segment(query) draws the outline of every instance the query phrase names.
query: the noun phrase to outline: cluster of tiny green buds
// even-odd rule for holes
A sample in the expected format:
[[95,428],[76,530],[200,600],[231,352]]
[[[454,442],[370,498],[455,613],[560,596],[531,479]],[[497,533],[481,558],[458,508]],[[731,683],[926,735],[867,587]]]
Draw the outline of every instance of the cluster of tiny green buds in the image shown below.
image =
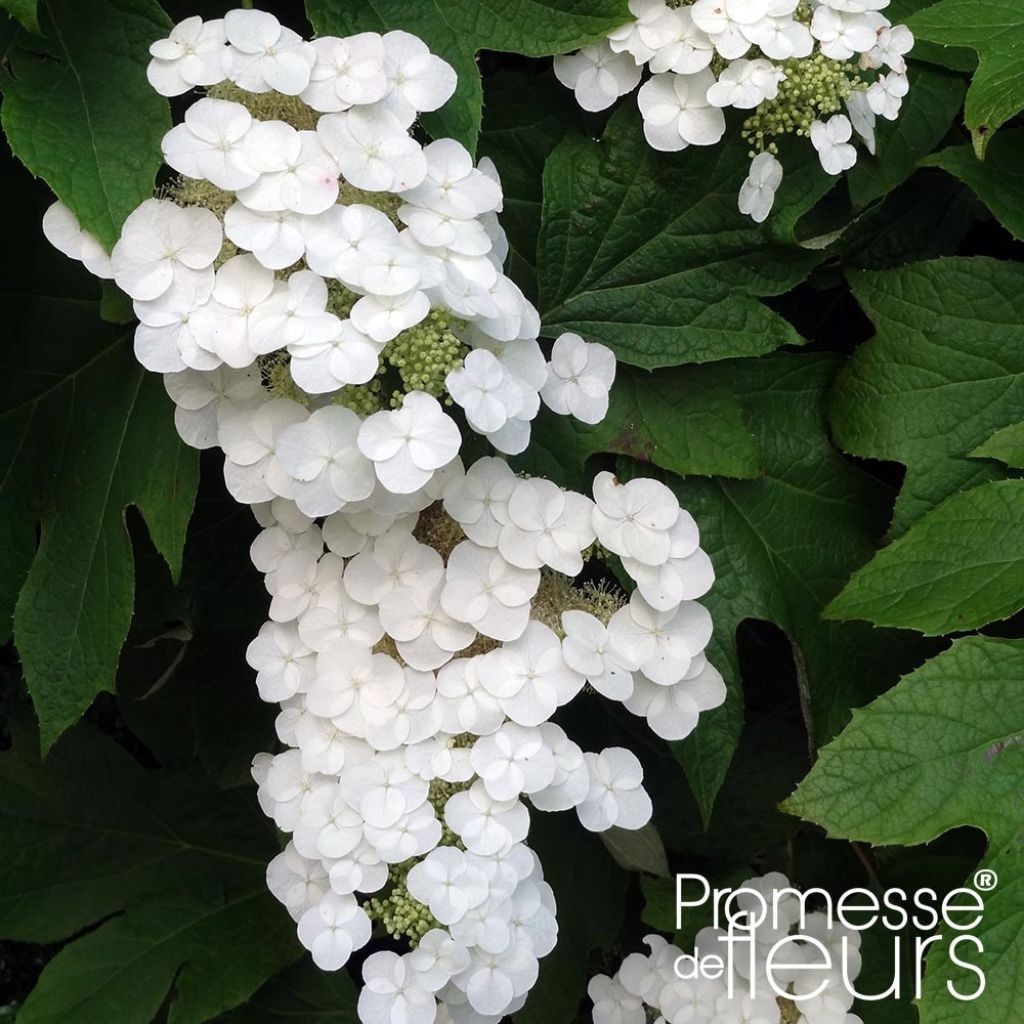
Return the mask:
[[406,939],[411,947],[415,948],[426,933],[440,926],[427,907],[411,896],[405,884],[409,871],[418,861],[413,859],[391,867],[389,872],[388,891],[384,896],[370,898],[362,905],[371,922],[379,922],[387,934],[395,939]]
[[785,61],[781,65],[787,77],[779,83],[778,95],[773,99],[763,101],[743,124],[742,137],[750,146],[751,158],[760,152],[777,153],[776,137],[788,134],[809,137],[811,125],[841,111],[843,102],[860,83],[856,64],[849,61],[838,61],[818,53],[810,57]]
[[448,374],[462,365],[467,349],[464,343],[453,333],[453,329],[463,325],[447,311],[434,308],[422,322],[404,331],[385,346],[382,355],[387,365],[397,370],[403,388],[395,392],[391,402],[392,407],[400,406],[403,393],[419,390],[438,398],[444,393]]

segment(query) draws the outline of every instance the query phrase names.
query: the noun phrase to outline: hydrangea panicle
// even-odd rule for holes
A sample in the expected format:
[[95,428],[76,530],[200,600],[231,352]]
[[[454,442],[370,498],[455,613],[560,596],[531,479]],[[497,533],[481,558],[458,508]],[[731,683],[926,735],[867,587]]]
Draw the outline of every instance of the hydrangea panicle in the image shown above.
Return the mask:
[[[203,89],[163,140],[163,157],[178,176],[129,215],[110,257],[59,202],[45,215],[44,230],[55,246],[128,292],[139,320],[134,345],[141,364],[163,375],[179,432],[188,445],[222,450],[226,488],[253,511],[262,529],[249,553],[268,590],[268,618],[245,652],[261,699],[281,706],[274,726],[284,750],[252,762],[259,804],[289,840],[267,868],[267,882],[318,967],[334,972],[382,931],[405,943],[405,952],[375,951],[365,959],[358,1013],[363,1022],[487,1024],[521,1007],[558,935],[554,897],[528,841],[530,810],[575,810],[585,829],[642,828],[653,813],[639,759],[623,747],[586,752],[550,718],[579,695],[617,701],[664,737],[680,738],[725,697],[724,684],[704,658],[711,618],[697,601],[714,579],[695,524],[665,484],[598,475],[591,498],[539,477],[520,476],[497,454],[462,463],[464,433],[474,431],[499,454],[523,452],[540,405],[592,425],[607,415],[616,366],[612,350],[571,333],[556,338],[545,357],[538,313],[502,269],[509,248],[497,218],[503,197],[496,169],[448,138],[423,146],[409,130],[419,113],[439,108],[455,90],[455,72],[413,35],[399,31],[306,41],[268,13],[240,8],[211,23],[189,17],[151,47],[150,82],[165,96]],[[576,90],[594,104],[637,84],[635,56],[672,44],[675,65],[706,45],[683,13],[664,15],[657,1],[633,0],[640,24],[574,62]],[[714,142],[722,114],[699,92],[669,80],[663,128],[685,144]],[[618,555],[637,592],[576,580],[586,566],[607,580],[606,552]],[[773,75],[759,68],[736,76],[737,90],[771,92]],[[897,62],[906,42],[896,37],[879,60]]]

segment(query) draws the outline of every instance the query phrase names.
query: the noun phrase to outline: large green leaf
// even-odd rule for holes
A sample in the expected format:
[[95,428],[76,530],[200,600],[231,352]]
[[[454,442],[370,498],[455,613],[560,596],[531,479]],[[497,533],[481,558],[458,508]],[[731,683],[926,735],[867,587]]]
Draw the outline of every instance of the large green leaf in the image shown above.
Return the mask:
[[566,52],[603,37],[631,18],[626,0],[432,0],[306,0],[306,13],[318,34],[349,34],[362,31],[404,30],[417,35],[454,67],[460,81],[454,97],[437,113],[423,120],[436,137],[447,136],[460,140],[473,152],[480,128],[483,93],[475,56],[481,49],[518,53],[536,57]]
[[998,886],[985,899],[984,921],[970,932],[983,942],[984,953],[963,949],[988,975],[985,996],[969,1003],[951,998],[945,984],[952,979],[965,994],[977,986],[977,977],[949,963],[948,938],[930,951],[921,1008],[922,1024],[999,1024],[1024,1019],[1024,850],[1020,842],[1020,786],[1024,771],[1024,686],[1024,642],[972,637],[957,642],[856,715],[845,731],[822,751],[814,768],[785,807],[824,826],[830,835],[882,845],[927,843],[949,830],[970,824],[984,830],[990,840],[983,867],[998,876]]
[[742,715],[735,639],[737,626],[747,618],[767,620],[784,630],[792,644],[804,690],[805,713],[812,742],[824,742],[843,726],[850,709],[886,685],[913,652],[907,637],[855,624],[823,623],[819,613],[851,574],[874,551],[874,539],[884,530],[889,497],[888,489],[841,457],[829,441],[825,419],[826,398],[838,361],[827,355],[775,355],[734,364],[735,387],[763,460],[764,474],[756,480],[684,478],[671,481],[683,507],[691,512],[701,529],[701,543],[713,561],[717,582],[703,599],[716,625],[708,655],[728,679],[730,696],[724,708],[702,716],[700,726],[681,746],[681,758],[703,814],[707,816],[738,739]]
[[171,991],[170,1024],[198,1024],[244,1001],[270,976],[300,955],[290,917],[265,889],[265,865],[278,849],[272,831],[253,804],[250,791],[220,792],[201,772],[148,771],[105,736],[83,723],[56,745],[43,766],[25,727],[16,733],[14,747],[0,757],[0,935],[21,941],[52,942],[108,919],[68,944],[51,960],[17,1018],[24,1024],[81,1024],[85,1021],[148,1024]]
[[1018,240],[1024,240],[1024,129],[1010,129],[998,134],[989,144],[984,161],[978,161],[971,146],[965,145],[945,149],[926,158],[924,164],[941,168],[970,186],[1004,227]]
[[877,330],[874,338],[858,348],[840,374],[833,393],[832,423],[838,445],[854,455],[904,463],[908,470],[894,510],[892,530],[895,535],[955,491],[1003,475],[996,463],[970,458],[969,454],[997,429],[1019,419],[1024,399],[1024,348],[1019,344],[1024,317],[1024,266],[981,257],[941,259],[883,272],[860,272],[849,275],[853,292]]
[[510,249],[506,270],[531,299],[536,299],[536,250],[541,218],[543,168],[546,158],[567,133],[582,125],[583,112],[576,102],[571,91],[562,86],[549,71],[543,74],[504,71],[485,78],[483,124],[478,149],[479,156],[491,158],[500,172],[503,195],[503,208],[500,215],[501,225],[506,232]]
[[971,130],[977,155],[981,158],[993,133],[1024,107],[1024,66],[1019,58],[1024,43],[1024,7],[1016,0],[942,0],[910,18],[909,24],[916,35],[925,40],[945,46],[971,47],[979,54],[979,65],[967,94],[965,109],[966,126]]
[[151,89],[145,76],[149,44],[167,33],[171,23],[155,0],[90,0],[86,14],[77,0],[41,0],[40,11],[45,41],[24,35],[7,55],[10,73],[3,81],[2,124],[13,152],[75,212],[83,226],[109,248],[116,240],[125,217],[152,192],[155,176],[161,162],[160,139],[170,125],[167,101]]
[[4,305],[10,337],[24,340],[6,346],[0,364],[6,384],[0,403],[0,460],[8,467],[0,481],[5,536],[1,551],[5,626],[15,595],[14,636],[38,715],[45,748],[78,717],[101,690],[112,689],[119,653],[131,620],[133,597],[132,550],[124,519],[126,506],[135,505],[144,514],[154,544],[177,573],[196,486],[196,455],[178,440],[159,376],[147,374],[135,362],[129,337],[99,322],[95,303],[17,295]]
[[741,406],[733,390],[730,363],[717,363],[652,373],[620,365],[607,414],[600,424],[592,427],[567,416],[558,416],[543,410],[534,426],[530,447],[516,463],[532,471],[574,487],[586,489],[590,482],[585,470],[587,458],[598,453],[622,454],[682,475],[752,478],[761,473],[760,457],[753,439],[742,417]]
[[863,207],[885,195],[904,181],[913,173],[921,159],[931,152],[947,133],[962,104],[965,88],[963,78],[950,72],[910,62],[910,92],[896,121],[879,120],[877,128],[876,156],[861,152],[857,163],[847,176],[851,197],[856,206]]
[[967,631],[1007,617],[1024,607],[1024,479],[992,482],[955,494],[913,524],[906,532],[855,573],[845,588],[826,608],[827,617],[839,619],[865,619],[879,625],[911,628],[930,635]]
[[217,1024],[358,1024],[356,1009],[356,989],[347,971],[327,972],[320,970],[308,959],[303,960],[277,975],[255,994],[251,1000],[222,1018],[218,1018]]
[[809,147],[800,147],[784,158],[787,172],[773,217],[761,228],[738,212],[736,196],[749,164],[748,149],[736,130],[722,145],[669,154],[654,152],[643,138],[639,115],[632,103],[617,110],[600,141],[571,135],[548,158],[544,176],[544,201],[538,255],[540,308],[546,334],[569,330],[610,346],[622,361],[650,369],[762,353],[802,340],[794,328],[760,301],[760,297],[778,295],[798,284],[823,257],[823,252],[799,247],[792,232],[795,222],[830,186]]
[[[914,59],[961,71],[973,71],[978,65],[977,53],[969,48],[953,47],[934,44],[919,38],[915,40],[913,52]],[[885,11],[888,19],[895,24],[905,23],[910,17],[918,12],[934,5],[941,0],[891,0]]]

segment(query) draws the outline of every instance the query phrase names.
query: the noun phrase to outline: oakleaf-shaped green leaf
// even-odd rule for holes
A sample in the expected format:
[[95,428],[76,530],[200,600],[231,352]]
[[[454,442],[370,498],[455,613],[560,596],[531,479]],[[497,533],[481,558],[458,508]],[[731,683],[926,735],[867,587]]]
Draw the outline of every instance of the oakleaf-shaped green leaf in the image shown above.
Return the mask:
[[12,150],[34,175],[43,178],[59,198],[75,212],[81,224],[109,249],[117,239],[124,219],[140,202],[152,195],[155,175],[162,162],[160,140],[170,125],[168,104],[146,81],[149,44],[167,34],[171,23],[155,0],[90,0],[85,10],[79,0],[41,0],[39,8],[44,38],[20,36],[7,56],[10,73],[3,78],[3,102],[0,119]]
[[538,248],[539,307],[547,336],[570,330],[611,347],[621,361],[648,368],[712,361],[738,355],[757,355],[802,339],[791,325],[759,300],[793,288],[821,261],[824,253],[797,245],[792,225],[831,185],[804,146],[785,156],[786,174],[772,218],[760,228],[737,210],[737,194],[749,164],[748,147],[735,131],[718,147],[691,147],[680,153],[655,153],[643,137],[639,113],[631,103],[614,113],[600,141],[575,135],[565,138],[545,163],[542,227]]
[[838,377],[833,393],[831,420],[838,446],[854,455],[904,463],[908,469],[894,511],[892,531],[895,536],[953,492],[1004,475],[997,464],[969,457],[971,452],[996,430],[1019,419],[1024,403],[1024,348],[1020,343],[1024,314],[1024,266],[979,257],[941,259],[882,272],[858,272],[849,276],[854,295],[876,327],[876,337],[858,347]]
[[199,1024],[243,1002],[271,976],[301,954],[291,918],[266,889],[265,866],[278,848],[272,831],[253,804],[251,790],[221,791],[199,772],[148,771],[112,741],[84,723],[59,741],[42,766],[27,727],[16,730],[14,747],[0,757],[0,937],[50,943],[102,921],[99,926],[69,943],[48,963],[17,1017],[24,1024],[80,1024],[84,1021],[148,1024],[171,992],[169,1024]]
[[971,47],[979,54],[979,64],[967,94],[965,109],[966,126],[971,130],[977,155],[981,159],[994,132],[1024,107],[1024,68],[1020,57],[1024,42],[1024,7],[1016,0],[943,0],[909,18],[909,27],[922,39],[945,46]]
[[929,952],[924,990],[920,1005],[922,1024],[1003,1024],[1024,1019],[1024,853],[1020,833],[1020,788],[1024,770],[1024,642],[974,637],[961,639],[855,715],[850,724],[834,742],[821,750],[816,765],[784,808],[823,826],[831,836],[882,845],[927,843],[951,829],[969,825],[984,829],[990,842],[982,867],[998,880],[994,891],[985,896],[984,921],[970,933],[982,941],[984,952],[963,950],[986,974],[986,990],[980,998],[965,1002],[952,998],[946,986],[951,981],[962,994],[974,991],[979,983],[975,974],[949,963],[948,936]]
[[531,472],[541,474],[574,487],[586,489],[589,482],[584,471],[587,459],[596,453],[619,453],[682,475],[754,478],[761,473],[760,455],[744,420],[731,378],[731,364],[721,363],[672,369],[656,373],[619,366],[607,414],[599,424],[593,426],[543,410],[534,426],[529,449],[515,462]]
[[474,152],[481,122],[482,90],[476,55],[483,49],[518,53],[536,57],[567,52],[605,36],[632,18],[625,0],[427,0],[306,0],[307,16],[319,34],[346,35],[363,31],[403,30],[415,34],[455,68],[459,81],[455,95],[438,113],[422,118],[435,137],[454,137]]
[[828,605],[825,615],[837,619],[865,619],[878,625],[905,627],[933,636],[970,630],[1007,617],[1024,607],[1024,480],[1008,480],[987,483],[954,495],[913,524],[902,536],[880,551],[854,575],[842,592]]
[[326,972],[319,969],[308,958],[303,960],[275,976],[246,1003],[219,1020],[217,1024],[359,1024],[356,1008],[357,994],[350,974],[346,971]]
[[737,743],[742,719],[735,631],[744,618],[762,619],[778,625],[791,640],[803,689],[803,701],[812,742],[825,742],[844,725],[850,709],[878,691],[916,658],[919,643],[909,635],[872,629],[864,625],[822,622],[820,612],[854,570],[871,556],[877,536],[885,529],[889,490],[839,454],[829,439],[825,417],[827,396],[838,364],[830,355],[777,355],[732,364],[735,389],[763,461],[764,474],[753,480],[670,478],[682,506],[694,516],[701,530],[701,544],[713,561],[717,581],[702,601],[711,613],[716,628],[707,654],[731,684],[726,707],[702,716],[700,726],[679,748],[688,779],[706,820]]
[[159,375],[147,374],[136,362],[125,330],[100,323],[97,303],[19,295],[4,305],[10,340],[0,361],[5,384],[0,401],[0,462],[8,468],[0,478],[0,504],[6,538],[0,549],[0,612],[6,633],[14,600],[14,637],[40,724],[45,749],[78,718],[100,691],[113,689],[118,657],[132,617],[134,579],[132,547],[125,523],[125,508],[132,504],[142,512],[155,545],[177,573],[197,482],[197,455],[179,441]]

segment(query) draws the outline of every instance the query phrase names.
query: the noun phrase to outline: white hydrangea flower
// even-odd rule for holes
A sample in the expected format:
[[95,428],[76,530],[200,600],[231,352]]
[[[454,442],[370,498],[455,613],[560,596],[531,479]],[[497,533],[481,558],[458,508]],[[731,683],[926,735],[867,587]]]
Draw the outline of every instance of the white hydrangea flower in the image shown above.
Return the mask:
[[613,700],[625,700],[634,692],[633,670],[640,666],[632,664],[630,659],[616,648],[612,635],[601,621],[587,612],[580,610],[567,610],[562,613],[561,622],[565,634],[562,641],[562,652],[566,664],[581,675],[602,695]]
[[111,263],[114,279],[120,288],[135,300],[153,300],[165,293],[177,278],[200,272],[212,273],[212,264],[220,251],[223,239],[222,225],[211,211],[196,207],[183,208],[167,200],[151,199],[145,201],[128,216],[122,228],[122,233],[111,254]]
[[499,430],[522,409],[523,400],[522,391],[510,377],[494,355],[485,349],[476,349],[468,354],[462,367],[451,372],[445,380],[451,397],[464,409],[469,425],[480,433],[488,434]]
[[202,317],[193,316],[208,303],[213,291],[214,278],[203,274],[178,275],[171,287],[156,299],[147,301],[136,300],[133,304],[134,311],[140,322],[135,331],[134,349],[136,357],[145,368],[156,372],[171,373],[189,368],[202,371],[212,370],[219,366],[221,359],[200,345],[205,336],[201,329]]
[[490,796],[499,801],[511,800],[524,793],[535,793],[550,785],[555,776],[555,763],[552,753],[546,746],[540,729],[507,723],[494,733],[477,740],[472,749],[471,765]]
[[152,59],[147,67],[147,77],[150,85],[163,96],[177,96],[199,86],[210,86],[222,82],[226,76],[223,67],[226,38],[223,19],[217,19],[204,22],[200,16],[191,16],[175,25],[168,37],[154,42],[149,49]]
[[593,1019],[594,1024],[646,1024],[647,1019],[642,1000],[628,992],[618,980],[601,975],[595,975],[588,983],[587,994],[594,1004]]
[[857,155],[855,147],[849,142],[852,135],[852,126],[850,121],[845,115],[834,115],[826,122],[816,121],[811,127],[810,138],[817,152],[823,169],[829,174],[836,175],[850,168],[856,163]]
[[496,640],[511,641],[522,635],[529,621],[530,603],[537,591],[541,574],[535,569],[526,569],[513,566],[498,551],[480,546],[468,540],[457,544],[449,557],[445,573],[445,583],[441,595],[441,605],[445,612],[457,620],[471,625],[479,632]]
[[591,424],[599,422],[607,413],[610,389],[615,377],[615,358],[610,349],[598,343],[588,343],[576,334],[564,333],[554,343],[546,381],[540,393],[545,403],[555,412],[562,415],[572,415],[583,422]]
[[470,540],[484,547],[497,547],[502,527],[508,523],[507,504],[516,483],[515,475],[502,458],[485,457],[476,461],[463,476],[453,479],[446,487],[444,493],[444,508],[447,514],[457,521]]
[[633,90],[639,82],[642,70],[628,52],[616,53],[606,39],[596,44],[584,47],[572,55],[556,56],[554,63],[555,75],[562,84],[574,90],[577,101],[584,110],[601,111],[612,105],[617,98]]
[[856,54],[867,53],[876,45],[878,39],[875,23],[866,15],[839,12],[828,6],[820,6],[815,10],[810,27],[811,34],[819,41],[821,52],[832,59],[840,61],[847,60]]
[[383,98],[389,87],[384,61],[385,55],[383,39],[378,33],[366,32],[346,38],[324,37],[311,41],[315,59],[308,86],[300,94],[302,100],[315,110],[322,112],[339,112],[352,106],[373,103]]
[[671,72],[686,75],[696,74],[709,66],[714,56],[714,45],[710,37],[695,25],[690,8],[683,7],[673,10],[672,31],[649,59],[650,70],[656,74]]
[[248,161],[244,140],[254,120],[248,110],[239,103],[206,97],[189,106],[182,124],[175,126],[165,134],[161,146],[165,162],[181,173],[193,178],[206,180],[222,189],[232,191],[251,185],[259,176],[259,171]]
[[902,25],[882,27],[877,32],[877,42],[868,55],[870,66],[886,66],[898,74],[906,74],[907,67],[905,57],[913,47],[915,40],[910,29]]
[[109,255],[95,237],[82,229],[75,214],[61,202],[57,201],[49,207],[43,217],[42,228],[45,236],[52,246],[73,260],[80,261],[89,272],[100,278],[108,279],[114,277]]
[[778,94],[779,83],[785,78],[785,73],[766,60],[761,59],[753,60],[739,59],[732,62],[722,72],[717,82],[708,88],[707,100],[714,107],[734,107],[738,109],[753,109],[767,99],[774,99]]
[[385,70],[390,90],[379,104],[396,115],[404,127],[409,127],[418,112],[431,112],[443,106],[454,93],[457,85],[457,76],[449,64],[431,52],[424,42],[410,33],[396,29],[383,35],[385,53]]
[[276,17],[267,12],[249,9],[234,9],[224,16],[224,32],[229,45],[224,54],[224,68],[229,78],[238,86],[250,92],[260,93],[272,90],[286,95],[297,96],[307,87],[316,55],[313,47],[292,30],[282,26]]
[[891,121],[896,120],[900,111],[904,97],[909,93],[909,81],[906,75],[893,71],[874,82],[866,91],[867,102],[874,114]]
[[592,515],[593,528],[600,543],[616,554],[653,566],[661,565],[669,558],[671,545],[671,531],[680,516],[678,500],[665,484],[649,478],[637,478],[622,484],[611,472],[598,473],[593,485],[595,504]]
[[423,183],[402,192],[405,202],[431,211],[444,218],[465,221],[500,208],[502,196],[500,184],[475,167],[471,155],[460,143],[450,139],[439,139],[427,145],[422,151],[428,165]]
[[461,440],[457,426],[442,410],[436,399],[422,392],[413,392],[405,396],[401,409],[376,413],[363,422],[359,430],[358,445],[361,452],[373,461],[378,478],[388,489],[401,494],[410,493],[425,485],[436,470],[450,462],[457,454]]
[[506,513],[509,521],[502,526],[498,542],[499,551],[510,564],[525,569],[537,569],[546,565],[569,576],[576,576],[583,570],[582,552],[596,539],[591,520],[592,501],[584,496],[571,491],[566,491],[542,477],[517,481],[509,498]]
[[328,406],[313,412],[305,422],[296,424],[283,431],[276,447],[278,461],[288,474],[296,481],[294,499],[301,510],[312,516],[324,516],[336,511],[345,504],[367,498],[373,491],[376,481],[373,465],[358,449],[356,441],[360,428],[360,420],[356,414],[340,406]]
[[[391,898],[398,875],[441,922],[408,954],[369,957],[358,1012],[366,1023],[474,1024],[519,1010],[557,936],[554,898],[537,857],[524,845],[531,824],[526,799],[538,810],[578,809],[588,820],[633,825],[645,798],[619,754],[586,755],[550,717],[581,692],[587,679],[666,736],[677,736],[724,697],[724,686],[701,654],[711,627],[692,601],[711,580],[693,520],[678,510],[652,565],[651,543],[602,520],[602,528],[632,537],[621,556],[641,595],[613,615],[619,596],[572,583],[596,535],[593,502],[541,478],[519,479],[501,458],[484,457],[463,470],[460,430],[438,399],[461,405],[459,414],[499,452],[523,452],[543,396],[553,410],[594,424],[606,414],[616,364],[610,350],[567,334],[554,343],[549,365],[538,342],[540,315],[502,268],[509,246],[496,216],[504,202],[496,168],[451,139],[420,146],[409,130],[418,113],[440,107],[455,89],[454,71],[404,31],[304,41],[269,14],[242,9],[210,23],[190,18],[153,47],[149,76],[166,95],[231,78],[231,90],[196,99],[163,141],[164,158],[178,174],[128,218],[111,259],[59,203],[43,225],[54,244],[98,274],[110,272],[135,302],[137,358],[164,377],[180,436],[196,447],[221,446],[228,491],[251,507],[261,530],[249,551],[269,593],[269,619],[246,651],[261,698],[281,704],[274,727],[284,752],[253,759],[258,802],[289,839],[266,876],[320,969],[338,970],[371,935],[365,897]],[[716,40],[660,0],[632,0],[635,17],[593,61],[578,55],[580,93],[637,84],[644,58],[706,75]],[[729,0],[736,31],[752,33],[743,0]],[[785,20],[787,0],[772,0],[770,18]],[[564,642],[548,625],[563,611]],[[894,38],[867,61],[901,49]]]
[[725,120],[722,111],[708,102],[708,91],[716,82],[709,68],[692,75],[681,75],[670,73],[654,75],[642,86],[638,94],[638,104],[643,116],[643,128],[646,139],[653,148],[664,151],[678,151],[690,145],[714,145],[720,141],[725,132]]
[[461,919],[468,911],[484,902],[488,895],[488,884],[484,874],[469,863],[464,852],[453,847],[438,847],[412,868],[407,878],[407,886],[411,894],[422,903],[428,906],[434,917],[442,924],[450,925]]
[[651,800],[642,786],[643,769],[636,756],[624,748],[609,748],[598,754],[584,754],[590,778],[590,787],[584,801],[576,808],[581,824],[590,831],[604,831],[613,826],[626,829],[639,829],[649,821],[652,813]]
[[187,371],[164,374],[164,386],[175,405],[174,421],[178,433],[187,444],[200,449],[210,448],[218,443],[218,419],[220,415],[227,415],[229,410],[250,408],[263,402],[265,394],[257,374],[250,369],[236,370],[221,366],[209,372]]
[[287,211],[307,215],[323,213],[334,205],[339,193],[338,164],[321,142],[318,132],[296,129],[280,121],[263,121],[254,123],[243,139],[242,148],[247,160],[260,173],[253,183],[237,191],[238,200],[251,210],[265,213]]
[[268,622],[261,628],[259,635],[248,645],[246,656],[247,663],[257,671],[256,681],[261,699],[269,702],[286,700],[298,693],[308,689],[314,677],[315,659],[313,653],[300,639],[297,628],[293,625]]
[[298,921],[298,936],[303,945],[312,955],[314,963],[323,970],[332,971],[343,968],[354,950],[362,947],[369,941],[372,929],[370,920],[353,896],[327,891],[316,905],[305,911]]
[[370,191],[402,192],[420,184],[426,175],[427,161],[419,144],[409,136],[403,123],[388,110],[356,107],[341,113],[325,115],[319,122],[317,131],[326,150],[334,156],[344,177],[355,186]]
[[694,657],[703,650],[711,636],[711,619],[709,613],[696,602],[686,601],[669,611],[657,611],[648,604],[638,592],[634,592],[628,604],[613,615],[608,628],[618,649],[630,664],[636,663],[643,674],[656,683],[671,685],[684,677]]
[[783,175],[782,165],[774,155],[768,152],[763,152],[755,156],[751,164],[749,173],[740,190],[738,202],[740,212],[751,217],[757,223],[763,223],[770,213],[774,203],[777,190],[781,183]]
[[628,52],[633,57],[636,64],[641,65],[651,60],[676,37],[678,11],[671,8],[662,0],[630,0],[629,9],[634,18],[607,36],[609,46],[616,53]]
[[413,969],[408,956],[401,956],[389,951],[380,951],[369,956],[363,966],[364,985],[360,992],[357,1006],[360,1020],[366,1024],[392,1024],[397,1021],[407,1024],[434,1024],[436,1017],[436,1004],[432,990],[422,986],[419,973]]

